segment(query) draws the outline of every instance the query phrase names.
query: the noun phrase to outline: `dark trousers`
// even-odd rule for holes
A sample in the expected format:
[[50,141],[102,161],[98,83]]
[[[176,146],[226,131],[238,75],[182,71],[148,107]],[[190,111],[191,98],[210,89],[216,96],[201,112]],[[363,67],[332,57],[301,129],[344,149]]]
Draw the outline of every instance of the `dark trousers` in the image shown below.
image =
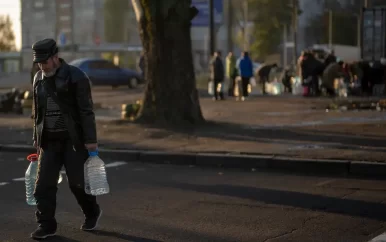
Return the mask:
[[221,91],[217,91],[219,90],[217,88],[219,84],[224,85],[223,80],[224,79],[214,79],[214,95],[215,99],[224,99],[223,87],[222,86]]
[[235,78],[233,77],[229,77],[229,83],[228,92],[228,96],[232,97],[234,96],[235,84]]
[[69,139],[57,140],[43,140],[41,150],[38,174],[34,195],[36,199],[37,203],[36,219],[40,226],[50,229],[56,229],[57,225],[55,218],[57,185],[60,170],[64,164],[70,188],[82,210],[86,217],[93,217],[97,215],[99,208],[95,196],[87,195],[84,190],[84,164],[88,157],[88,153],[85,149],[77,151],[74,151],[71,141]]
[[266,89],[266,83],[268,82],[269,78],[268,76],[260,76],[260,81],[262,85],[262,92],[263,94],[267,94]]
[[250,77],[242,77],[241,83],[242,85],[242,96],[244,97],[248,97],[249,95],[248,90],[248,86],[250,82]]

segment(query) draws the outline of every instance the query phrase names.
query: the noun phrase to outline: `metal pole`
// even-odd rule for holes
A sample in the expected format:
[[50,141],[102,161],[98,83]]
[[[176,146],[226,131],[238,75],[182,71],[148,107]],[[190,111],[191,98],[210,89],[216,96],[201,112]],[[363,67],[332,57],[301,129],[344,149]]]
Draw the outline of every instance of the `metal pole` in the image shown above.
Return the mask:
[[329,13],[329,20],[328,22],[329,26],[328,31],[329,29],[329,48],[332,49],[333,45],[333,15],[332,10],[329,10],[328,15]]
[[244,0],[243,3],[244,21],[243,20],[244,30],[244,37],[243,35],[244,41],[244,51],[248,51],[249,49],[249,39],[248,22],[248,0]]
[[287,24],[284,24],[283,29],[283,67],[286,67],[287,65],[287,45],[286,47],[287,39]]
[[215,41],[214,16],[214,0],[209,0],[209,10],[210,14],[209,19],[209,24],[210,46],[210,56],[212,56],[214,54],[215,50]]
[[232,0],[228,0],[228,22],[227,29],[228,37],[227,35],[228,52],[233,52],[233,23],[234,15],[233,17],[234,12],[232,6]]
[[359,15],[357,17],[357,44],[358,48],[361,48],[361,27],[362,17],[363,16]]
[[297,27],[298,23],[297,19],[298,15],[298,11],[297,0],[293,0],[292,2],[293,12],[293,40],[294,44],[293,51],[293,61],[292,61],[294,66],[296,66],[297,60]]

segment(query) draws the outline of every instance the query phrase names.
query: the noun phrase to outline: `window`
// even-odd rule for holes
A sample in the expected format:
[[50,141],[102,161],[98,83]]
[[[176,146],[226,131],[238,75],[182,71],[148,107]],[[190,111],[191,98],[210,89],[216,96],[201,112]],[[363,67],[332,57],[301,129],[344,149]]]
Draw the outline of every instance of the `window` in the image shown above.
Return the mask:
[[34,15],[35,19],[43,19],[44,17],[44,12],[35,12]]
[[88,65],[90,69],[95,69],[93,70],[99,69],[103,69],[103,63],[105,62],[101,61],[90,61]]
[[103,69],[117,69],[118,67],[113,64],[113,63],[105,61],[103,64]]
[[107,61],[102,60],[100,61],[93,61],[89,62],[89,68],[92,69],[101,69],[99,70],[103,69],[106,70],[106,69],[110,70],[117,69],[119,68],[112,63]]
[[44,7],[44,1],[42,0],[35,0],[34,5],[35,8],[40,8]]
[[60,20],[62,21],[66,21],[70,20],[70,16],[66,15],[62,16],[60,16]]
[[60,6],[60,8],[69,8],[70,6],[70,4],[68,3],[61,3]]

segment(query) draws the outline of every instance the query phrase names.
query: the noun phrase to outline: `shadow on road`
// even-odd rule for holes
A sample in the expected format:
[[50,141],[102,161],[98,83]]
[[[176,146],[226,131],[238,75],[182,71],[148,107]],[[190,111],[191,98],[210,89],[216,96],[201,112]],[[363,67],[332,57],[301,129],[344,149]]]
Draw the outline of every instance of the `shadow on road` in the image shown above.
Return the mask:
[[44,240],[45,241],[60,242],[81,242],[83,241],[68,238],[63,236],[56,235],[56,236],[51,237]]
[[108,237],[112,237],[123,240],[137,242],[163,242],[163,241],[144,238],[128,235],[115,232],[106,231],[102,230],[96,230],[89,232],[91,233],[102,236]]
[[[304,144],[317,143],[324,143],[326,148],[330,147],[336,149],[355,149],[353,150],[368,149],[370,146],[372,151],[382,152],[386,152],[384,145],[384,136],[367,135],[345,134],[341,132],[325,132],[318,130],[314,130],[310,129],[306,130],[297,127],[257,128],[252,128],[245,125],[233,123],[208,121],[205,125],[194,127],[157,127],[164,129],[164,136],[167,136],[169,132],[207,138],[213,138],[232,141],[261,142],[266,143],[290,145],[295,145],[295,142],[303,142]],[[146,124],[144,127],[148,127]]]
[[170,183],[168,184],[162,184],[165,186],[179,189],[195,191],[196,192],[207,193],[215,195],[228,196],[251,200],[268,204],[275,205],[289,206],[291,207],[323,212],[366,218],[386,222],[386,204],[364,201],[348,199],[346,197],[356,192],[357,191],[350,191],[350,193],[338,198],[292,191],[285,191],[242,186],[226,185],[205,185],[182,183]]

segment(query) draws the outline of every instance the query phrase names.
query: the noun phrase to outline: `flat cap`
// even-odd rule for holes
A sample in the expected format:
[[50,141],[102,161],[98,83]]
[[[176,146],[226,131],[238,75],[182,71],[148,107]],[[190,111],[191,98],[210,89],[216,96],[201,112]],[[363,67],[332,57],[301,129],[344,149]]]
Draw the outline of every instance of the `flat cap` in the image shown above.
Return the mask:
[[45,61],[52,56],[58,53],[58,48],[55,40],[51,39],[44,39],[39,41],[38,41],[32,45],[33,55],[33,62],[36,63],[42,62]]

